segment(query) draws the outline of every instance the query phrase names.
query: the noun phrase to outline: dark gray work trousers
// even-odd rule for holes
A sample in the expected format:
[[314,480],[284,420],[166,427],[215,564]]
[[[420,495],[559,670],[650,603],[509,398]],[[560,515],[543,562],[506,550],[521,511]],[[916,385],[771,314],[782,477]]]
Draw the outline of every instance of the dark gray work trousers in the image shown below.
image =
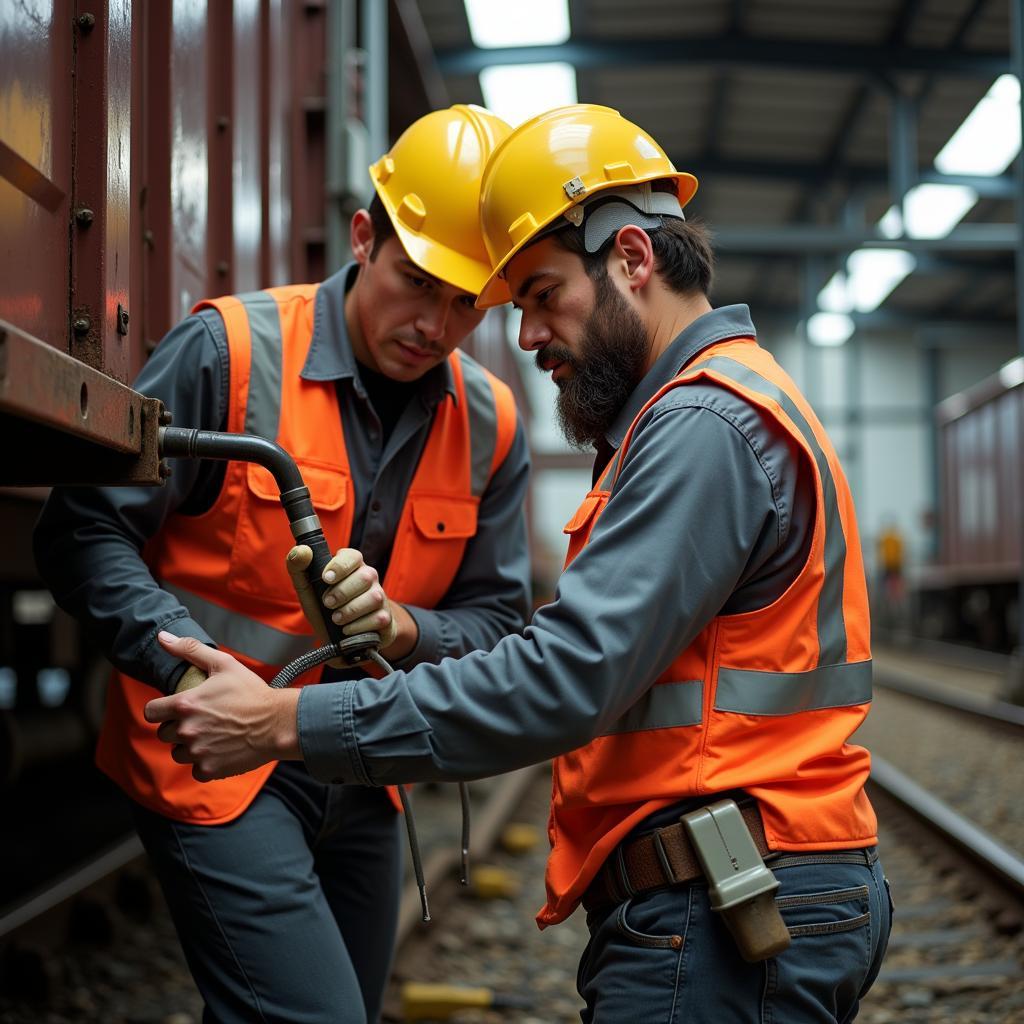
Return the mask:
[[134,806],[135,825],[158,875],[190,969],[205,1002],[204,1024],[236,1024],[258,1022],[300,1024],[364,1024],[378,1020],[392,958],[401,882],[400,819],[383,789],[323,785],[310,777],[301,763],[281,762],[248,810],[232,822],[215,826],[184,825]]

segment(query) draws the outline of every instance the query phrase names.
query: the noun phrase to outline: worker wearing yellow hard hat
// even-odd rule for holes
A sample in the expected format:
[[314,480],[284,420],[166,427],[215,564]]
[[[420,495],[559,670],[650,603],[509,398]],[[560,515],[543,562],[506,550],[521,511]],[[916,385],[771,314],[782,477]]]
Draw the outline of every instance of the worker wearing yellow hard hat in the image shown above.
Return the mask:
[[[455,106],[418,119],[369,171],[377,194],[350,219],[353,261],[321,283],[285,286],[204,301],[158,345],[135,387],[172,408],[177,425],[259,434],[295,455],[329,543],[342,549],[331,562],[333,620],[379,631],[387,655],[406,667],[493,646],[504,634],[520,631],[529,609],[529,568],[524,515],[529,453],[510,390],[458,348],[484,316],[473,304],[491,269],[478,225],[479,186],[486,160],[510,128],[480,107]],[[59,601],[80,618],[115,663],[97,761],[132,799],[137,827],[156,867],[210,1020],[377,1021],[393,950],[401,881],[400,819],[386,791],[317,782],[300,763],[285,762],[206,786],[172,758],[142,713],[148,698],[205,680],[206,673],[155,639],[161,627],[210,651],[212,643],[268,677],[314,640],[280,555],[293,544],[274,483],[259,466],[184,462],[164,488],[54,491],[36,533],[40,568]],[[307,548],[288,564],[301,579]],[[111,550],[118,566],[117,587],[110,586]]]
[[221,660],[214,666],[246,711],[268,727],[259,749],[229,736],[227,700],[200,694],[192,707],[174,696],[150,703],[148,713],[204,775],[229,775],[276,756],[303,758],[314,776],[364,784],[473,778],[553,759],[549,857],[540,927],[558,924],[583,905],[591,938],[577,974],[584,1021],[681,1020],[699,1024],[853,1020],[880,967],[891,925],[891,905],[876,848],[878,823],[865,791],[871,757],[850,739],[871,707],[871,660],[866,583],[853,501],[841,464],[826,432],[792,379],[759,343],[747,305],[711,306],[713,253],[706,229],[683,216],[697,182],[676,168],[649,134],[610,108],[576,104],[547,112],[517,127],[496,149],[482,177],[481,222],[491,268],[479,304],[495,304],[506,287],[520,311],[519,344],[556,383],[558,416],[570,441],[595,453],[592,485],[565,526],[569,550],[554,600],[538,609],[524,634],[505,637],[493,650],[343,687],[309,687],[298,694],[272,693],[239,665]]

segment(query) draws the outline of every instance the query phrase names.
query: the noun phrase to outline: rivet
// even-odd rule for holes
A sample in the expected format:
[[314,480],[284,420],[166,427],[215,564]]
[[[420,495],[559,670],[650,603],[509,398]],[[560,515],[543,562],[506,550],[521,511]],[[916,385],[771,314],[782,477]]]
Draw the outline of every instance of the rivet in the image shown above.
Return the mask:
[[91,326],[91,322],[89,318],[85,317],[78,317],[73,322],[73,329],[76,335],[83,335],[89,333]]
[[165,461],[161,460],[158,465],[158,474],[160,478],[165,479],[169,478],[171,476],[172,472],[170,465]]
[[673,935],[670,939],[670,944],[672,949],[677,950],[681,949],[683,942],[683,938],[678,935]]
[[158,419],[159,425],[166,426],[171,425],[173,418],[172,412],[165,408],[161,408]]
[[95,16],[91,13],[83,13],[75,20],[80,30],[84,33],[90,32],[95,27]]
[[92,224],[94,220],[94,212],[90,209],[86,207],[80,207],[75,212],[75,220],[81,227],[86,227]]
[[217,262],[216,271],[219,276],[227,276],[230,268],[228,261],[224,260]]
[[437,522],[437,531],[443,533],[445,530],[445,522]]

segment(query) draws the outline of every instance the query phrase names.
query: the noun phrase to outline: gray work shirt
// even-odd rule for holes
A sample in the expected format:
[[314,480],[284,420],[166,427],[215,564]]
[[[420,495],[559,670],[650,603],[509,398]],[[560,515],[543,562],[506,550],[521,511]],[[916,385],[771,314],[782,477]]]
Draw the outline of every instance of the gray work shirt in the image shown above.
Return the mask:
[[[224,478],[224,462],[174,459],[172,477],[163,487],[55,488],[43,510],[33,538],[37,564],[59,605],[78,619],[115,665],[130,675],[170,693],[187,666],[164,651],[155,639],[160,629],[216,644],[173,595],[160,588],[140,556],[143,547],[172,513],[197,516],[214,505]],[[455,387],[446,361],[425,374],[385,443],[382,426],[362,384],[346,327],[343,301],[357,274],[353,262],[324,282],[316,295],[313,339],[301,376],[308,380],[335,381],[356,504],[350,542],[383,577],[408,488],[424,448],[436,407]],[[529,467],[527,443],[520,424],[509,452],[481,498],[476,535],[468,542],[458,573],[442,601],[433,610],[407,607],[419,629],[418,643],[401,664],[412,665],[493,646],[502,636],[520,631],[529,613],[529,562],[524,513]],[[230,369],[225,325],[216,310],[202,310],[175,326],[158,346],[135,382],[136,390],[162,400],[178,425],[214,430],[226,429]]]
[[[492,651],[394,673],[383,679],[305,688],[299,698],[298,721],[301,749],[311,774],[323,780],[369,784],[467,779],[509,771],[575,749],[608,730],[716,615],[762,608],[780,595],[799,572],[808,555],[815,509],[813,473],[794,440],[771,418],[727,388],[703,380],[664,394],[640,419],[609,500],[584,549],[561,576],[554,601],[538,610],[523,635],[504,638]],[[653,395],[706,347],[718,341],[755,334],[746,305],[714,309],[689,325],[660,357],[630,397],[601,445],[605,456],[616,450],[634,417]]]

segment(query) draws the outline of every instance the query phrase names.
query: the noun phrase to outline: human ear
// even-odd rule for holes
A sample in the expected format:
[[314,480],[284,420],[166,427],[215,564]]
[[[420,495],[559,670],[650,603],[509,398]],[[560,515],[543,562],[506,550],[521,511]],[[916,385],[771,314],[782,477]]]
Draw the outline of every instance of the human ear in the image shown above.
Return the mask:
[[359,209],[353,214],[350,226],[350,245],[354,256],[359,265],[364,265],[369,261],[375,238],[375,234],[370,216],[366,209]]
[[650,237],[647,232],[635,225],[626,225],[617,232],[614,248],[614,258],[619,262],[621,270],[630,289],[636,291],[644,287],[649,281],[654,269],[653,249]]

